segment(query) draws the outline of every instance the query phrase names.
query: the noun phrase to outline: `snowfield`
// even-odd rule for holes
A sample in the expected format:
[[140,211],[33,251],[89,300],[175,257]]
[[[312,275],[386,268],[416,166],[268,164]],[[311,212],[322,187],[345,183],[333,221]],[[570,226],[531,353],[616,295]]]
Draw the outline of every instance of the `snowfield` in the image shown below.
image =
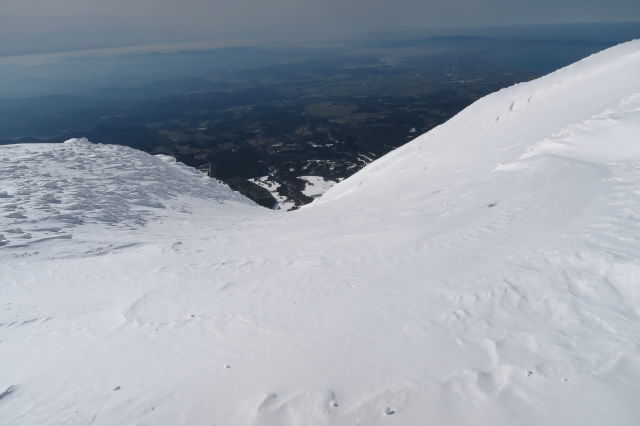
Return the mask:
[[480,100],[443,125],[371,164],[297,212],[285,213],[259,208],[225,187],[175,162],[129,149],[74,140],[60,145],[0,146],[0,421],[3,425],[290,425],[587,426],[640,425],[640,46],[640,40],[609,49],[536,81],[511,87]]
[[333,186],[338,182],[330,180],[325,180],[325,178],[321,176],[299,176],[298,178],[305,181],[305,189],[302,194],[312,197],[318,197],[325,193]]

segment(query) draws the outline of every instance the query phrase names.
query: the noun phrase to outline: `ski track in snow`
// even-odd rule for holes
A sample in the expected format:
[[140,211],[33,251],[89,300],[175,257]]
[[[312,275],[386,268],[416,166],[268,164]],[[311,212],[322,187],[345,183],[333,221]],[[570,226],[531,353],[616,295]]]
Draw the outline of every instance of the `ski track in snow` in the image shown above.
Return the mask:
[[258,208],[229,189],[181,165],[127,148],[76,140],[60,145],[20,145],[0,147],[0,418],[0,423],[15,425],[55,424],[260,425],[637,425],[640,412],[640,212],[640,42],[631,42],[608,50],[541,79],[509,88],[484,98],[442,126],[378,160],[301,210],[284,214]]

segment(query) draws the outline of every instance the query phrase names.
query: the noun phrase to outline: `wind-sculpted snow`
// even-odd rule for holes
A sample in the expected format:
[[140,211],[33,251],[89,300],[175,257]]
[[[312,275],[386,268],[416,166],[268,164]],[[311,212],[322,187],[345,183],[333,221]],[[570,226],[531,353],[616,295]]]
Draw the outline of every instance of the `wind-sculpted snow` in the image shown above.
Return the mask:
[[75,141],[67,145],[1,146],[0,235],[0,423],[15,425],[60,424],[131,425],[442,425],[507,426],[532,425],[637,425],[640,418],[640,153],[640,42],[632,42],[609,50],[538,80],[506,89],[477,102],[444,125],[375,162],[299,212],[280,214],[241,202],[234,193],[186,168],[128,149]]
[[124,147],[93,144],[85,140],[73,139],[60,146],[42,145],[17,145],[3,147],[0,151],[0,228],[4,235],[4,246],[23,246],[46,240],[71,238],[75,227],[85,224],[100,224],[121,228],[138,228],[152,219],[163,216],[163,210],[188,211],[190,203],[181,199],[186,196],[206,199],[219,203],[231,201],[249,204],[245,199],[221,184],[217,184],[196,171],[175,163],[170,157],[153,157],[139,151]]

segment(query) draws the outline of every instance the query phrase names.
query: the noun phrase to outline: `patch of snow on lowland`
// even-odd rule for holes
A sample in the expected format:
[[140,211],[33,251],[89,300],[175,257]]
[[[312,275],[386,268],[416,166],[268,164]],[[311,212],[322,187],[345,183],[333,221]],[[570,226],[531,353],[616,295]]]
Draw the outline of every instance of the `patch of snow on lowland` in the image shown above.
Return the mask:
[[330,180],[325,180],[325,178],[321,176],[299,176],[298,178],[306,182],[305,189],[302,191],[304,195],[315,198],[325,193],[329,189],[337,183],[337,182]]
[[282,215],[258,207],[202,174],[131,149],[76,141],[66,144],[0,146],[0,288],[0,423],[10,425],[72,424],[85,425],[374,426],[463,425],[486,426],[636,426],[640,417],[640,162],[640,41],[612,48],[538,80],[508,88],[480,100],[448,122],[378,160],[333,187],[306,208]]
[[273,197],[275,198],[277,203],[274,210],[280,210],[289,211],[295,207],[295,203],[287,197],[280,194],[278,190],[281,187],[280,183],[272,179],[270,175],[249,179],[248,180],[257,185],[268,190]]
[[367,155],[361,153],[357,156],[360,160],[364,160],[365,163],[369,163],[375,160],[375,155],[371,153],[370,153]]

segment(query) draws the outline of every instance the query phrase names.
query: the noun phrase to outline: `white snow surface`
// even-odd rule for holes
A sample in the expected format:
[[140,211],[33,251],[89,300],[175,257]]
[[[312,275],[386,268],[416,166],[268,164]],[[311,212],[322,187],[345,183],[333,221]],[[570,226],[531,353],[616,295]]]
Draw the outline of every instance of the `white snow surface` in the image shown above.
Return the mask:
[[304,194],[310,197],[318,197],[326,192],[338,182],[330,180],[325,180],[325,178],[321,176],[299,176],[298,178],[306,182],[305,187],[303,194]]
[[538,80],[508,88],[480,100],[443,125],[371,164],[298,212],[280,214],[254,206],[226,188],[182,166],[126,148],[75,141],[61,145],[0,146],[0,423],[10,425],[441,425],[581,425],[637,425],[640,420],[640,166],[640,41],[633,41],[608,50]]
[[277,191],[280,187],[280,183],[276,181],[271,179],[269,175],[250,179],[248,180],[269,191],[277,203],[274,209],[288,211],[295,207],[295,202],[291,201],[288,197],[283,196]]

